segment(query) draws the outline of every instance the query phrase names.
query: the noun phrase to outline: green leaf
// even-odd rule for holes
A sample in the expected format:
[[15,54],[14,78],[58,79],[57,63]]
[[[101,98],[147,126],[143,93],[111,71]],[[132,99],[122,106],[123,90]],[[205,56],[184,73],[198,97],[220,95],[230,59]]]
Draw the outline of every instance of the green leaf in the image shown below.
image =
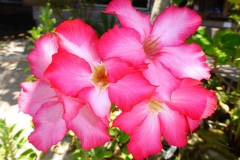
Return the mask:
[[20,156],[23,157],[28,155],[34,152],[32,149],[28,149],[26,150],[23,152],[22,152]]
[[81,155],[81,154],[80,150],[79,152],[74,151],[76,152],[72,153],[70,157],[72,158],[70,159],[80,159]]
[[132,160],[133,158],[131,154],[129,152],[125,144],[122,149],[122,155],[121,156],[126,160]]
[[123,132],[121,132],[119,137],[118,138],[119,142],[123,144],[127,142],[129,139],[130,138],[129,135]]
[[182,0],[173,0],[173,3],[176,5],[178,5],[182,3],[184,1]]
[[205,28],[199,28],[196,33],[196,35],[201,35],[201,37],[202,37],[206,40],[208,44],[213,44],[212,41],[211,36],[210,36]]
[[13,125],[9,128],[9,132],[13,132],[14,128],[15,130],[16,124],[15,124]]
[[24,130],[25,129],[22,129],[18,131],[13,137],[14,140],[18,139]]
[[217,48],[216,49],[216,54],[219,66],[220,65],[232,64],[232,62],[231,57],[226,54],[228,53],[226,53],[221,50]]
[[113,137],[118,135],[119,133],[119,129],[115,128],[110,128],[109,131],[109,135]]
[[208,55],[215,55],[216,54],[218,49],[216,47],[209,45],[210,46],[205,46],[205,48],[203,48],[204,52]]
[[226,48],[223,46],[224,47],[220,47],[220,50],[226,54],[226,55],[231,56],[235,56],[237,51],[235,48]]
[[101,13],[101,18],[104,29],[106,32],[108,30],[109,26],[107,14],[106,14],[102,12]]
[[105,151],[101,152],[98,152],[96,155],[99,159],[108,158],[112,157],[113,155],[112,151]]
[[90,20],[86,23],[93,27],[93,30],[94,28],[100,37],[104,32],[105,32],[103,27],[99,24],[93,21]]
[[225,46],[229,47],[240,46],[240,35],[236,33],[226,33],[228,34],[224,34],[222,37],[222,42]]
[[32,159],[33,159],[37,158],[37,154],[33,151],[34,152],[30,153],[29,157]]
[[215,46],[219,46],[221,43],[222,34],[222,30],[218,30],[215,34],[213,38],[213,45]]
[[17,142],[20,144],[22,144],[26,142],[28,140],[24,137],[23,137]]
[[110,25],[109,29],[114,27],[114,26],[116,22],[115,17],[113,15],[111,18]]

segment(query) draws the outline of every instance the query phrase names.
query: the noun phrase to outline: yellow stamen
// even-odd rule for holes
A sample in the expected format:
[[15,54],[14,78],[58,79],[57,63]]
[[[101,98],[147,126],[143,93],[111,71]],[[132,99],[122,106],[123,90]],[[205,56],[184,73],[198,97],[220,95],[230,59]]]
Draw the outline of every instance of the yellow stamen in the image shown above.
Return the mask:
[[161,103],[156,100],[154,100],[152,99],[149,104],[149,110],[154,114],[158,114],[156,113],[160,112],[161,109],[163,109],[163,103]]
[[107,74],[105,70],[105,68],[103,64],[99,64],[93,67],[92,79],[91,77],[92,82],[96,88],[102,90],[100,89],[105,89],[108,85],[108,83],[106,79],[107,78]]

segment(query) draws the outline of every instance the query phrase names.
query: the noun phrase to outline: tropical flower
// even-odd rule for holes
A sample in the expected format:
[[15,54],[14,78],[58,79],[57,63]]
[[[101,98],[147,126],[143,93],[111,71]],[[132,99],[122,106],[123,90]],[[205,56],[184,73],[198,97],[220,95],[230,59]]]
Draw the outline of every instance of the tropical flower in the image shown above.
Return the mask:
[[[115,119],[113,123],[113,127],[119,127],[123,131],[130,135],[130,140],[127,146],[129,151],[135,159],[139,159],[148,158],[148,156],[153,155],[158,153],[162,150],[161,137],[162,137],[170,144],[179,147],[184,147],[187,143],[187,137],[189,130],[192,132],[199,126],[200,120],[209,116],[213,113],[216,107],[216,97],[214,92],[210,91],[199,85],[201,82],[191,79],[186,79],[180,80],[174,79],[178,82],[179,86],[173,90],[168,99],[163,92],[157,92],[154,96],[138,104],[129,112],[123,112]],[[166,86],[170,88],[172,87]]]
[[174,6],[169,7],[157,17],[153,24],[150,24],[150,15],[136,11],[134,7],[132,7],[130,0],[112,0],[105,10],[106,13],[115,14],[118,18],[122,27],[121,29],[117,26],[105,33],[100,39],[98,47],[98,51],[101,57],[104,59],[111,57],[117,57],[127,62],[137,65],[144,63],[146,63],[146,59],[150,64],[152,60],[156,60],[161,63],[163,67],[169,70],[172,74],[178,78],[191,78],[199,80],[204,79],[210,79],[210,69],[206,63],[206,55],[202,52],[201,47],[195,44],[185,44],[186,39],[190,37],[197,29],[201,23],[201,17],[194,11],[186,7],[182,8]]
[[[96,34],[92,28],[79,20],[70,20],[66,21],[56,28],[56,33],[60,40],[60,48],[57,54],[53,55],[53,60],[43,75],[50,81],[54,88],[56,88],[62,93],[66,95],[85,100],[92,107],[95,114],[104,120],[108,119],[111,103],[113,103],[121,109],[128,112],[133,106],[151,96],[156,87],[150,84],[142,74],[141,70],[145,69],[147,67],[143,65],[138,68],[134,67],[127,63],[123,62],[119,59],[114,57],[102,60],[101,60],[96,51],[96,47],[98,40]],[[103,122],[107,124],[109,122],[105,121]],[[78,40],[80,36],[82,40]],[[90,38],[91,34],[93,38]]]
[[150,155],[159,153],[162,149],[161,140],[162,135],[170,144],[181,147],[187,144],[187,135],[190,129],[191,132],[197,128],[201,119],[208,117],[214,112],[217,103],[215,93],[206,89],[200,85],[202,79],[210,79],[210,69],[206,62],[206,57],[200,46],[193,44],[185,44],[186,39],[192,35],[201,24],[201,19],[196,12],[185,7],[181,8],[173,6],[168,8],[158,16],[153,24],[150,24],[150,15],[144,14],[137,11],[133,8],[129,0],[112,0],[105,10],[106,13],[115,14],[118,18],[122,27],[116,26],[107,32],[100,38],[97,49],[102,59],[107,59],[110,57],[115,57],[120,59],[135,66],[147,64],[148,68],[142,71],[145,77],[149,82],[157,87],[153,96],[134,106],[131,111],[127,112],[123,111],[113,122],[113,127],[118,127],[123,131],[130,135],[130,140],[128,146],[129,151],[133,154],[134,158],[139,159],[147,158]]
[[128,149],[136,159],[146,158],[150,155],[160,152],[162,148],[161,137],[173,145],[181,147],[187,144],[187,135],[189,131],[193,131],[198,127],[200,120],[211,115],[216,107],[216,97],[215,93],[206,89],[200,85],[202,79],[210,79],[210,69],[206,63],[206,57],[199,46],[195,44],[185,44],[185,40],[194,33],[201,23],[201,18],[193,11],[187,8],[169,7],[155,20],[154,24],[150,24],[150,15],[144,14],[137,11],[131,6],[130,0],[112,0],[104,12],[117,15],[122,27],[116,26],[107,32],[99,39],[93,28],[78,19],[65,21],[57,27],[54,34],[46,34],[40,40],[36,41],[35,48],[28,57],[33,74],[38,80],[34,82],[26,82],[21,84],[22,88],[19,98],[19,107],[21,111],[32,116],[35,129],[29,136],[29,140],[36,148],[45,152],[53,145],[60,141],[68,130],[72,130],[81,141],[82,148],[87,150],[102,145],[111,139],[107,131],[110,108],[112,103],[119,107],[123,112],[113,121],[113,126],[119,128],[130,135]]
[[36,47],[28,56],[33,75],[39,79],[35,82],[26,82],[21,84],[22,88],[19,98],[19,107],[21,111],[32,116],[35,129],[29,136],[29,141],[38,149],[46,152],[50,147],[60,141],[68,130],[72,130],[82,142],[82,148],[87,150],[102,145],[111,139],[107,131],[110,106],[112,102],[118,105],[124,110],[130,110],[131,107],[151,96],[156,87],[150,84],[143,75],[141,71],[147,67],[143,65],[138,68],[134,67],[113,57],[103,61],[102,62],[96,50],[98,39],[97,35],[92,28],[79,19],[62,22],[56,29],[55,34],[47,34],[35,43]]
[[52,55],[57,53],[59,48],[58,37],[54,34],[45,34],[40,40],[36,41],[34,50],[29,54],[27,58],[30,62],[30,66],[35,77],[40,78],[35,82],[26,82],[21,84],[22,88],[18,102],[20,110],[21,111],[33,117],[33,123],[35,127],[34,131],[29,135],[28,140],[39,150],[47,152],[50,147],[58,143],[65,135],[68,130],[72,130],[81,141],[82,148],[86,150],[103,145],[111,139],[107,130],[108,125],[104,124],[99,117],[95,115],[91,107],[86,103],[79,99],[64,95],[51,85],[47,79],[43,77],[43,74],[52,61]]
[[55,89],[50,86],[50,84],[43,80],[38,80],[35,82],[26,82],[21,84],[22,88],[19,99],[19,106],[21,111],[32,116],[33,117],[34,131],[30,134],[28,138],[29,142],[33,144],[37,149],[42,151],[47,152],[50,147],[56,144],[63,139],[65,135],[68,130],[72,130],[75,134],[81,141],[82,148],[86,150],[99,146],[103,145],[111,139],[107,131],[107,127],[101,120],[101,119],[94,114],[90,106],[85,103],[79,99],[70,97],[59,93]]

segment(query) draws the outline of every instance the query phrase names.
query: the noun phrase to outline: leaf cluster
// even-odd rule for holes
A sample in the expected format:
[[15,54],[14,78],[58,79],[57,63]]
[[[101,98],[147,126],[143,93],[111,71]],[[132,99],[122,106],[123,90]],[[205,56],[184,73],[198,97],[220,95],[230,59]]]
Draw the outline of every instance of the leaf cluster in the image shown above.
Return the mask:
[[239,50],[240,42],[240,36],[237,31],[229,29],[223,30],[218,30],[213,37],[212,39],[205,28],[199,28],[195,34],[186,42],[191,43],[193,42],[199,44],[207,55],[212,57],[216,57],[217,63],[219,65],[227,65],[225,64],[233,65],[239,68],[240,68],[239,60],[240,56]]
[[[49,3],[47,3],[46,6],[41,7],[40,24],[36,27],[34,27],[30,30],[27,32],[31,35],[28,39],[29,41],[33,43],[43,35],[46,33],[51,32],[55,29],[56,19],[52,17],[53,10],[51,8]],[[34,45],[29,45],[28,48],[30,50],[34,48]]]
[[[36,159],[37,155],[33,150],[34,149],[28,149],[24,150],[25,147],[24,146],[27,140],[25,136],[23,135],[24,129],[17,130],[16,128],[16,124],[9,126],[7,124],[5,119],[0,119],[0,159],[7,160],[17,160]],[[19,154],[16,154],[20,152],[20,154],[21,155],[17,156]]]

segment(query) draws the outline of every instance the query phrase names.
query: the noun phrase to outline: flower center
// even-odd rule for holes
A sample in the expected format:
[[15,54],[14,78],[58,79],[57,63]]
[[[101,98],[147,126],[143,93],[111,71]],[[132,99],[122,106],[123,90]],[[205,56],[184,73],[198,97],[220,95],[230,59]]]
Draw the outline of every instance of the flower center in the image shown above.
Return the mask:
[[156,113],[160,112],[161,109],[163,109],[163,103],[161,103],[156,100],[153,100],[153,98],[150,102],[148,107],[150,111],[154,114],[158,114]]
[[106,79],[107,78],[107,74],[105,70],[105,68],[103,64],[97,64],[97,65],[93,67],[92,76],[91,78],[92,82],[96,88],[102,90],[100,89],[105,89],[108,85],[108,83]]
[[145,41],[143,47],[146,54],[150,56],[156,54],[158,51],[158,44],[157,39],[152,37],[148,37]]

